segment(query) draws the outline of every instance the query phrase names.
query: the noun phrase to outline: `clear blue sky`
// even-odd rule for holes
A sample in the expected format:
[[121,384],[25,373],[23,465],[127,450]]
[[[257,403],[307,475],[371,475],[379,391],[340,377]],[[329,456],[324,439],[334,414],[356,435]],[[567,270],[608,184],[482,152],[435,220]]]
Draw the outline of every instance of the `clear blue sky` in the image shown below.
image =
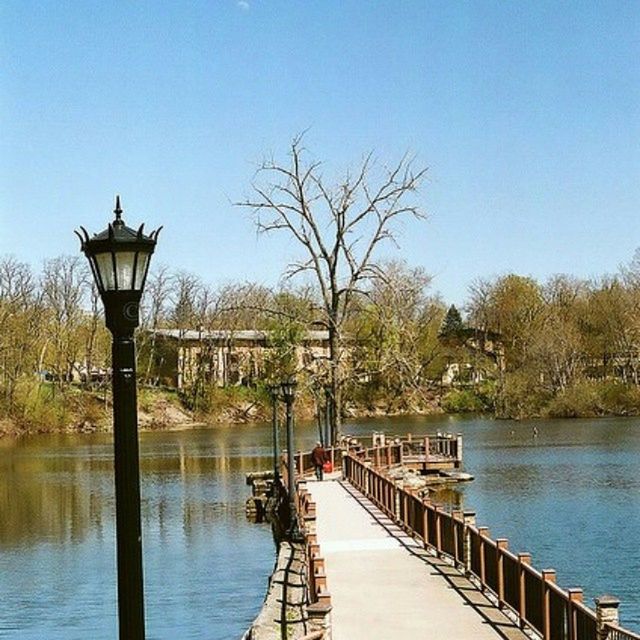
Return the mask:
[[165,226],[156,260],[194,272],[213,284],[241,278],[274,284],[295,247],[273,237],[257,237],[249,216],[229,203],[247,195],[255,164],[269,152],[283,158],[291,136],[309,127],[307,146],[337,172],[355,163],[372,148],[381,160],[395,160],[408,148],[431,170],[421,197],[430,220],[405,226],[401,255],[435,275],[435,286],[448,301],[461,302],[472,279],[512,271],[541,278],[560,271],[586,277],[614,271],[640,244],[640,4],[636,2],[419,2],[218,0],[182,2],[3,1],[0,5],[0,250],[37,265],[45,258],[79,250],[72,230],[80,224],[99,232],[110,217],[115,193],[121,193],[127,223]]

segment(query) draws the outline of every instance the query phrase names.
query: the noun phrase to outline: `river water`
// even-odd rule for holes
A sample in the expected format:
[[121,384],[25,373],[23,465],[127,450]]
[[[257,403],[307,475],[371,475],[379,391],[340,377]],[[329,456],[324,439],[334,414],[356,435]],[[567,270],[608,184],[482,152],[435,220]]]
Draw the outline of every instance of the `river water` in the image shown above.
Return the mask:
[[[441,417],[354,421],[344,427],[352,434],[370,434],[372,430],[419,434],[440,432],[463,433],[465,467],[476,479],[442,498],[478,513],[478,523],[489,526],[493,537],[509,537],[511,550],[532,552],[536,568],[556,568],[561,587],[583,586],[587,601],[606,592],[620,597],[622,622],[634,629],[640,628],[640,419],[515,422],[445,416]],[[269,526],[246,523],[243,505],[250,489],[245,485],[245,473],[270,468],[271,430],[267,424],[141,434],[141,455],[147,636],[149,640],[238,640],[259,610],[275,555]],[[115,578],[114,512],[111,436],[103,434],[36,436],[16,441],[0,441],[0,638],[15,640],[104,640],[117,637]],[[300,425],[296,431],[301,447],[310,448],[316,436],[312,425]]]

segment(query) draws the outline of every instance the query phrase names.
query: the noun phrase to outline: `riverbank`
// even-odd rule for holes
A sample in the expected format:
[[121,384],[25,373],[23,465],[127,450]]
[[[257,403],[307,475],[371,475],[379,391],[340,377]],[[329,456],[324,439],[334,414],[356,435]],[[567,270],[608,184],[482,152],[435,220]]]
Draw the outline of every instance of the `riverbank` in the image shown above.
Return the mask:
[[[13,412],[0,418],[0,437],[11,437],[39,433],[83,433],[110,432],[112,428],[112,400],[109,390],[93,391],[71,386],[61,389],[47,383],[35,385],[19,395]],[[189,397],[170,389],[142,387],[138,393],[138,422],[141,431],[172,431],[210,424],[245,424],[271,421],[272,408],[269,396],[261,389],[241,387],[219,388],[212,391],[205,408],[189,409]],[[434,394],[427,396],[423,394],[418,397],[407,396],[401,399],[386,401],[380,398],[366,402],[347,401],[344,406],[345,416],[352,418],[409,415],[428,415],[442,413],[438,396]],[[304,393],[299,395],[295,407],[297,419],[314,421],[316,408],[313,396]]]
[[[583,381],[554,396],[542,394],[533,389],[521,394],[508,393],[497,399],[494,384],[489,383],[473,388],[407,390],[391,397],[380,394],[355,392],[343,403],[344,418],[367,418],[448,414],[485,414],[500,419],[590,418],[640,416],[640,387],[615,381]],[[0,437],[13,437],[37,433],[81,433],[110,432],[112,428],[112,396],[108,389],[89,390],[73,385],[62,387],[49,383],[32,383],[19,387],[10,412],[0,413]],[[189,396],[169,388],[141,387],[138,393],[138,418],[141,431],[172,431],[210,424],[232,424],[236,425],[271,421],[272,408],[269,395],[261,388],[234,387],[213,389],[208,395],[206,404],[193,408]],[[300,393],[295,406],[296,415],[299,420],[315,420],[316,404],[310,393]]]

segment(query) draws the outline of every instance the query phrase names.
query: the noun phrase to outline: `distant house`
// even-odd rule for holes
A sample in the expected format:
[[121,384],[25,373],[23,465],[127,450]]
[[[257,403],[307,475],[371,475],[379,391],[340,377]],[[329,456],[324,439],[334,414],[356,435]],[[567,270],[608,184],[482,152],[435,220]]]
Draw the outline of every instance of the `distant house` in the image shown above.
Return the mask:
[[[167,329],[160,329],[149,332],[147,344],[153,343],[154,368],[156,376],[161,383],[181,389],[190,386],[200,374],[209,382],[221,386],[255,384],[264,374],[265,364],[272,346],[270,332],[261,330],[220,330],[210,331]],[[307,331],[295,347],[295,355],[298,370],[317,371],[321,361],[329,358],[329,335],[327,331]]]
[[452,362],[447,364],[444,371],[441,376],[441,385],[445,387],[472,385],[482,383],[486,378],[486,374],[483,368],[477,368],[471,363],[466,362],[464,363]]

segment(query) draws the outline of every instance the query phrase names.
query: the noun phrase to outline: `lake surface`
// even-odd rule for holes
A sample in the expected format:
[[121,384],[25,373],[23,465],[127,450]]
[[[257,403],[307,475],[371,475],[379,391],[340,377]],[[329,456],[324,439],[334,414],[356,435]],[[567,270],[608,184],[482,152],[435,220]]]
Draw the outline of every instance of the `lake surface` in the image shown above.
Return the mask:
[[[623,624],[640,629],[640,419],[515,422],[446,417],[354,421],[345,426],[347,433],[368,434],[377,429],[393,433],[461,432],[464,436],[465,468],[475,475],[475,481],[443,496],[446,500],[477,512],[479,524],[489,526],[493,537],[509,537],[512,551],[531,551],[536,568],[556,568],[561,587],[582,586],[589,604],[594,596],[609,593],[620,597]],[[243,478],[247,472],[270,468],[271,432],[268,425],[218,427],[169,433],[141,433],[141,455],[147,639],[238,640],[259,611],[275,556],[269,525],[252,525],[245,520],[244,503],[249,491]],[[21,640],[97,640],[117,638],[112,447],[110,434],[73,436],[34,436],[16,442],[0,439],[0,639]],[[312,425],[300,425],[296,431],[302,448],[311,448],[316,436]]]

